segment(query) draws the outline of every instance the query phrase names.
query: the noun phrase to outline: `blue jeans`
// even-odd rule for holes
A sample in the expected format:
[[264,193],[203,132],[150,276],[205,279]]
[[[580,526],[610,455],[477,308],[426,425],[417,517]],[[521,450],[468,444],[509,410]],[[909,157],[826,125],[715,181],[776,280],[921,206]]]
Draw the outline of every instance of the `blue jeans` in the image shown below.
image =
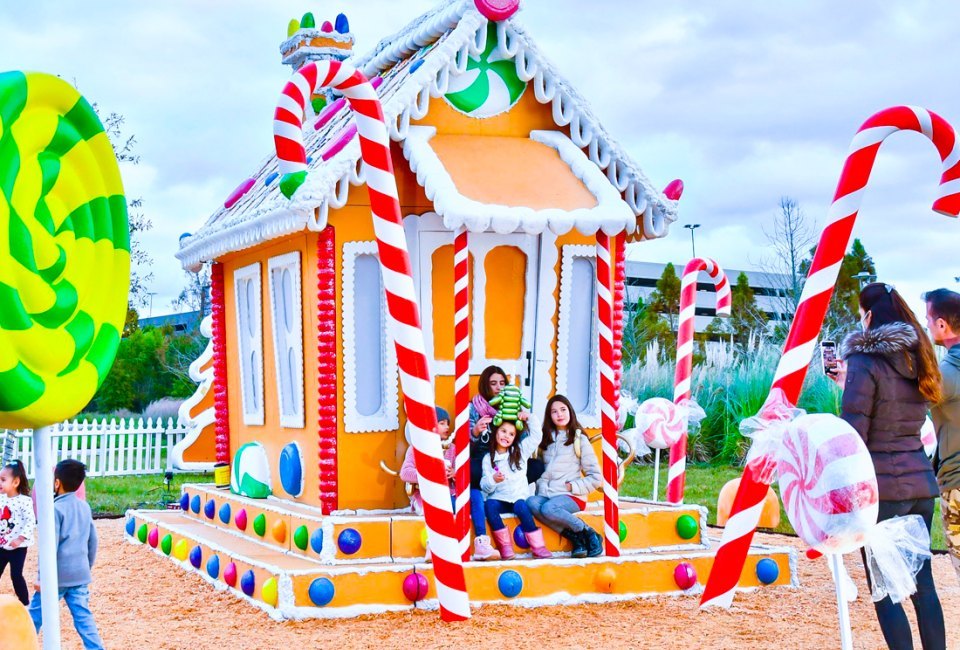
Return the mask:
[[[89,591],[87,585],[59,589],[59,597],[64,600],[72,616],[75,628],[83,643],[84,648],[88,650],[103,650],[104,646],[99,634],[91,611],[89,607]],[[40,592],[35,592],[29,606],[29,613],[39,634],[42,625],[41,596]]]
[[519,518],[521,530],[526,533],[531,533],[537,530],[537,526],[534,520],[531,512],[525,500],[521,499],[514,503],[507,502],[494,499],[487,499],[484,504],[487,518],[493,531],[498,531],[506,528],[501,517],[501,513],[513,513]]
[[539,520],[553,530],[561,534],[566,528],[573,532],[578,533],[586,528],[585,523],[574,515],[582,510],[572,497],[565,495],[560,495],[552,497],[547,497],[538,495],[527,498],[527,503],[535,518]]
[[475,537],[478,537],[487,534],[484,505],[484,501],[483,492],[479,489],[470,488],[470,514]]

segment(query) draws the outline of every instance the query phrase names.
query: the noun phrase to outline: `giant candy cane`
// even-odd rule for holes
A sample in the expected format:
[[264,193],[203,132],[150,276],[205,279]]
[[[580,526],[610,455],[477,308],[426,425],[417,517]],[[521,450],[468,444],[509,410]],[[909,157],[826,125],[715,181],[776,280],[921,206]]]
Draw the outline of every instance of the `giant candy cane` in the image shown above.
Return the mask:
[[[796,403],[829,303],[878,150],[886,137],[902,129],[921,133],[933,142],[942,160],[942,172],[938,196],[931,208],[937,213],[956,217],[960,212],[960,153],[953,128],[940,116],[921,108],[906,106],[897,106],[879,112],[864,122],[853,139],[820,240],[774,378],[773,389],[781,388],[790,402]],[[715,605],[729,607],[758,521],[768,486],[763,479],[771,475],[763,470],[769,465],[768,457],[760,456],[746,466],[701,602],[701,607]]]
[[603,475],[605,552],[608,557],[620,556],[618,482],[619,459],[617,449],[618,416],[615,409],[614,341],[613,332],[613,279],[611,273],[611,237],[599,230],[596,236],[596,280],[599,329],[599,359],[600,375],[602,444],[603,456],[602,471]]
[[[716,316],[729,316],[731,308],[731,289],[727,277],[721,268],[714,260],[707,258],[693,258],[687,263],[682,276],[681,287],[675,380],[674,403],[679,404],[691,398],[691,384],[697,286],[697,281],[700,271],[706,272],[714,284],[716,289]],[[667,492],[667,502],[681,504],[684,496],[687,441],[686,425],[681,438],[670,450]]]
[[469,385],[469,272],[468,233],[462,228],[455,234],[454,247],[454,302],[455,368],[455,427],[454,431],[456,512],[455,517],[460,538],[462,559],[469,560],[470,456],[469,406],[470,402]]
[[455,525],[439,437],[434,432],[436,427],[435,402],[424,345],[409,256],[403,229],[387,131],[380,102],[375,89],[362,73],[345,63],[322,61],[304,65],[284,87],[275,112],[274,135],[283,192],[289,198],[306,179],[307,167],[302,128],[305,104],[318,88],[333,87],[345,96],[354,112],[365,170],[387,306],[387,329],[396,347],[406,414],[411,427],[411,437],[431,550],[441,615],[444,620],[463,620],[470,616],[460,549],[460,536]]

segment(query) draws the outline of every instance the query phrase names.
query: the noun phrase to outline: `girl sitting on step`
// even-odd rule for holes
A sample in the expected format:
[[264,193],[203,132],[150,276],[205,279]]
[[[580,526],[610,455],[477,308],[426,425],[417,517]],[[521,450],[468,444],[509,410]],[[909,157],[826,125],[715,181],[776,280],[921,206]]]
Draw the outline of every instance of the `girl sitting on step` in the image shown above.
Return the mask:
[[496,429],[490,443],[489,453],[484,456],[482,462],[482,475],[480,486],[486,498],[485,512],[502,559],[507,560],[515,556],[510,531],[502,521],[501,512],[512,512],[520,519],[520,527],[536,558],[549,558],[552,554],[545,546],[542,530],[537,527],[526,501],[529,491],[527,476],[527,462],[536,450],[542,439],[542,430],[532,429],[529,435],[521,440],[513,421],[503,421]]
[[586,508],[588,495],[601,487],[602,472],[589,438],[581,431],[573,407],[564,395],[556,395],[548,401],[545,411],[542,440],[540,445],[541,457],[545,465],[545,471],[537,482],[536,495],[528,498],[527,503],[535,518],[570,541],[573,546],[572,557],[576,558],[600,556],[603,551],[603,538],[574,514]]

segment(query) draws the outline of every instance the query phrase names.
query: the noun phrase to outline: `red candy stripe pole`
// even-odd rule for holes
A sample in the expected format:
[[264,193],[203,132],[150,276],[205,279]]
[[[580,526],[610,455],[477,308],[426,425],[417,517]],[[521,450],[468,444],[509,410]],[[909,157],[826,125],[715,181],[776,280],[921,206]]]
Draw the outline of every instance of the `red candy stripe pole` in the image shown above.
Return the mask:
[[601,415],[603,460],[602,467],[603,479],[605,535],[605,552],[607,556],[616,557],[620,555],[618,491],[618,467],[617,440],[618,418],[614,407],[615,397],[615,380],[613,366],[613,314],[610,236],[599,230],[596,236],[596,265],[597,279],[596,283],[599,327],[599,355],[601,402]]
[[440,440],[434,431],[436,427],[435,403],[400,209],[390,150],[390,144],[381,106],[375,89],[362,73],[346,63],[323,61],[309,63],[296,72],[284,88],[275,111],[274,138],[282,180],[280,186],[283,193],[289,198],[306,179],[306,156],[303,145],[303,124],[304,108],[311,95],[320,88],[333,87],[345,96],[354,112],[370,200],[387,305],[387,326],[390,337],[395,343],[406,414],[411,427],[411,438],[433,562],[437,593],[443,620],[461,620],[471,617],[460,551],[460,535],[455,524]]
[[[674,400],[677,404],[690,399],[695,326],[695,314],[698,276],[701,271],[705,272],[714,283],[716,291],[716,316],[729,316],[731,308],[731,287],[725,274],[721,268],[714,260],[707,258],[693,258],[687,263],[682,276],[681,287]],[[687,434],[685,430],[680,439],[670,450],[667,492],[667,501],[676,504],[683,503],[685,484],[685,473],[687,442]]]
[[[774,379],[773,388],[781,388],[790,402],[796,403],[829,303],[878,150],[886,137],[898,131],[917,131],[932,141],[943,161],[939,192],[931,208],[942,215],[957,217],[960,212],[960,152],[953,127],[940,116],[919,107],[897,106],[880,111],[864,122],[853,139],[836,191],[800,300]],[[759,477],[769,459],[761,457],[747,465],[701,601],[701,607],[715,605],[729,607],[758,521],[768,486]]]
[[455,433],[454,442],[456,454],[455,463],[456,518],[461,541],[461,552],[463,561],[469,560],[470,456],[469,406],[470,402],[469,381],[469,358],[470,354],[469,333],[469,301],[468,238],[467,231],[462,228],[455,234],[454,247],[454,297],[455,373]]

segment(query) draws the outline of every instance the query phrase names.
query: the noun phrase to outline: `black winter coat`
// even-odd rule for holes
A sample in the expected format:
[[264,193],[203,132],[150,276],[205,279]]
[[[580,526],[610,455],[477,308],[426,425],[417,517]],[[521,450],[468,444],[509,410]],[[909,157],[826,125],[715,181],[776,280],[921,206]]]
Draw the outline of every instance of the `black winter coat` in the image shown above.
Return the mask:
[[864,440],[873,460],[878,480],[880,501],[901,501],[934,497],[940,495],[931,463],[924,453],[920,433],[927,411],[927,402],[919,390],[917,352],[919,344],[915,330],[907,323],[892,323],[863,332],[851,333],[842,344],[841,355],[847,362],[847,375],[843,393],[841,417],[854,427]]

